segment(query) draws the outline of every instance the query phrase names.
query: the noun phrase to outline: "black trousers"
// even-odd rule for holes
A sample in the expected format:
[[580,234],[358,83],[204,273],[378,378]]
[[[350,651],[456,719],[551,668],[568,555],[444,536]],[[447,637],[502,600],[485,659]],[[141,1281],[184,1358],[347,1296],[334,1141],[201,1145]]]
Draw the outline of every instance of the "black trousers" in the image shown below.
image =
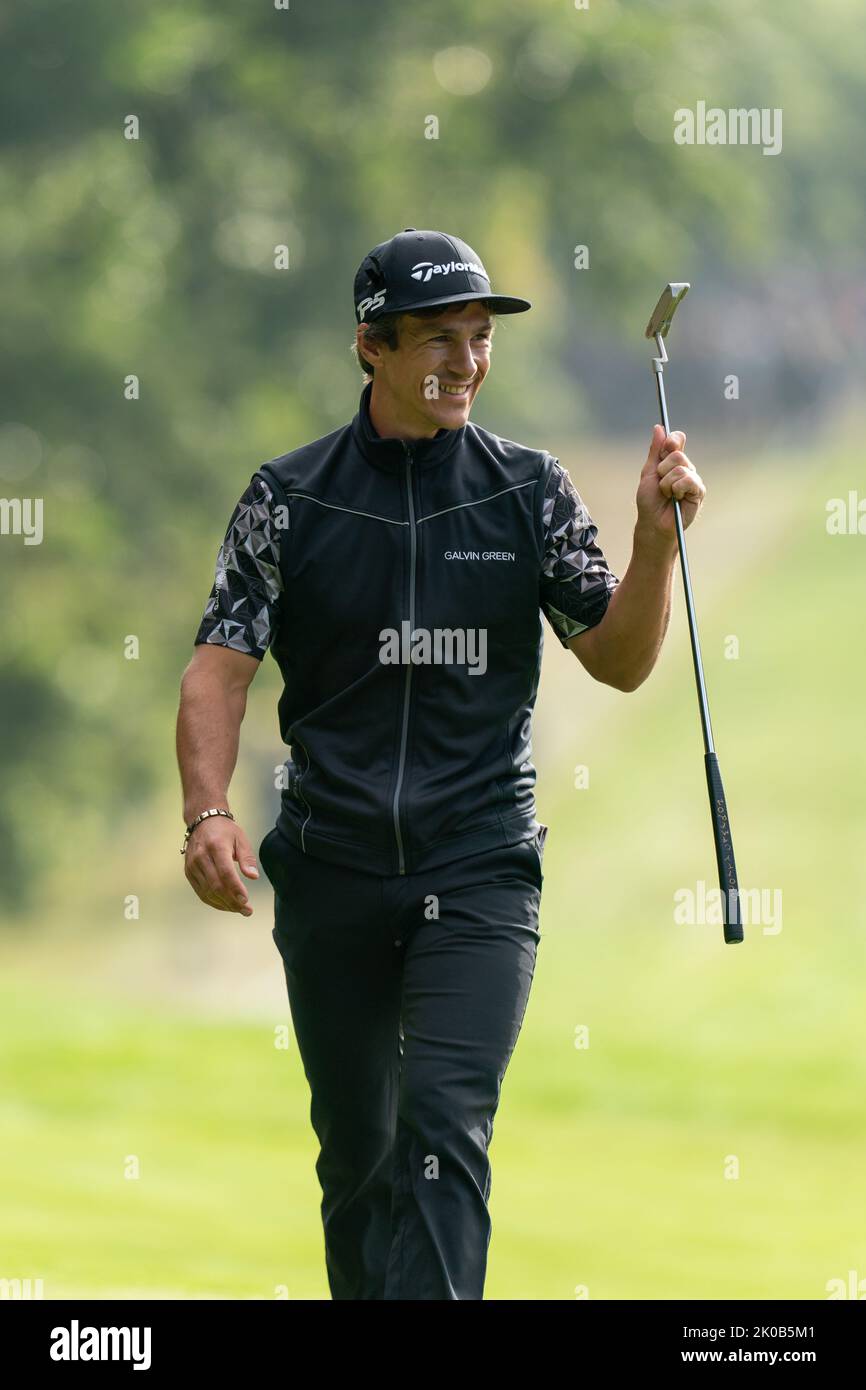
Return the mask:
[[460,859],[440,869],[404,876],[380,876],[327,863],[299,851],[273,829],[260,846],[260,861],[275,891],[274,939],[283,962],[294,1029],[311,1095],[311,1121],[321,1147],[316,1168],[321,1187],[327,1275],[333,1299],[482,1299],[491,1227],[487,1206],[492,1182],[488,1151],[503,1078],[522,1024],[536,963],[545,825],[534,840]]

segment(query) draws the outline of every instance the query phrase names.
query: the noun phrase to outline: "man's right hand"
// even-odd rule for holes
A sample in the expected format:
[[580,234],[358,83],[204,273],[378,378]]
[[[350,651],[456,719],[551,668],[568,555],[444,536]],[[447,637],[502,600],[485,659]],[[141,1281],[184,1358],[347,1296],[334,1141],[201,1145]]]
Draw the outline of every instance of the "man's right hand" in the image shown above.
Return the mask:
[[193,831],[188,841],[184,858],[186,876],[197,895],[206,904],[218,910],[240,913],[246,917],[254,912],[237,868],[248,878],[257,879],[259,875],[255,857],[247,837],[239,825],[222,815],[205,818]]

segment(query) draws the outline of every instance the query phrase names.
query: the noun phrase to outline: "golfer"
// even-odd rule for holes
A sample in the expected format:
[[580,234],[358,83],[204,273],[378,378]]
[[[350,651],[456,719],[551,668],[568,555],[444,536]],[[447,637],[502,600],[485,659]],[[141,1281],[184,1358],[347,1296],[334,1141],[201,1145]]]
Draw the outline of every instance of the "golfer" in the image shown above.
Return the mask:
[[[457,237],[408,228],[366,255],[354,281],[357,355],[366,377],[352,421],[257,468],[233,512],[217,559],[215,580],[182,682],[177,741],[184,800],[186,877],[201,900],[217,910],[252,914],[243,880],[259,876],[250,842],[231,814],[228,796],[249,684],[269,649],[285,682],[278,705],[281,736],[291,752],[282,770],[280,815],[258,850],[275,895],[273,937],[282,959],[295,1032],[310,1091],[329,1285],[333,1299],[482,1299],[491,1229],[489,1147],[503,1078],[524,1018],[536,961],[545,827],[536,820],[530,727],[543,647],[542,615],[593,678],[622,691],[634,691],[653,670],[668,623],[677,544],[672,496],[680,499],[684,526],[697,515],[706,490],[683,451],[686,436],[656,427],[639,481],[632,557],[622,581],[610,571],[589,513],[564,468],[548,452],[503,439],[469,422],[471,407],[490,369],[496,316],[529,310],[528,300],[494,293],[479,255]],[[529,357],[513,387],[531,396],[536,366]]]

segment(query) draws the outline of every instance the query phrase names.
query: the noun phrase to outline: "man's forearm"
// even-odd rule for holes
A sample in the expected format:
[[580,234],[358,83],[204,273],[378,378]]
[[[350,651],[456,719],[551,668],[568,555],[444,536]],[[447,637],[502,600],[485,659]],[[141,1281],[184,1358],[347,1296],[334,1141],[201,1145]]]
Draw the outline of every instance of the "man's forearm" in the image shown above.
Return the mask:
[[183,819],[188,823],[204,809],[215,807],[228,808],[228,789],[237,759],[240,728],[246,710],[246,690],[241,687],[226,686],[207,672],[191,671],[183,677],[176,733],[177,756],[183,791]]
[[677,557],[676,538],[671,545],[659,541],[647,542],[636,529],[631,560],[625,574],[612,595],[602,622],[594,630],[594,662],[592,673],[595,678],[625,691],[635,690],[647,677],[656,663],[670,619],[673,574]]

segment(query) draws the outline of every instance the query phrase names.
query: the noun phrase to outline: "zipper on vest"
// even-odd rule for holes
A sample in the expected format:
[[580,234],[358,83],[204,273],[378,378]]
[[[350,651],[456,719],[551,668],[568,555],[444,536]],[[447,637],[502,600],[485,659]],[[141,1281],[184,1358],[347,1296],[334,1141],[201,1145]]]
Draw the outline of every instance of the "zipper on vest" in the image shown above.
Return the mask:
[[[410,660],[406,666],[403,701],[403,714],[397,776],[393,802],[393,817],[398,856],[398,871],[401,876],[406,873],[404,848],[400,823],[400,798],[406,759],[412,668]],[[406,455],[406,488],[409,514],[410,534],[409,638],[411,643],[415,622],[416,537],[415,515],[412,484],[412,452],[410,446],[403,444]]]

